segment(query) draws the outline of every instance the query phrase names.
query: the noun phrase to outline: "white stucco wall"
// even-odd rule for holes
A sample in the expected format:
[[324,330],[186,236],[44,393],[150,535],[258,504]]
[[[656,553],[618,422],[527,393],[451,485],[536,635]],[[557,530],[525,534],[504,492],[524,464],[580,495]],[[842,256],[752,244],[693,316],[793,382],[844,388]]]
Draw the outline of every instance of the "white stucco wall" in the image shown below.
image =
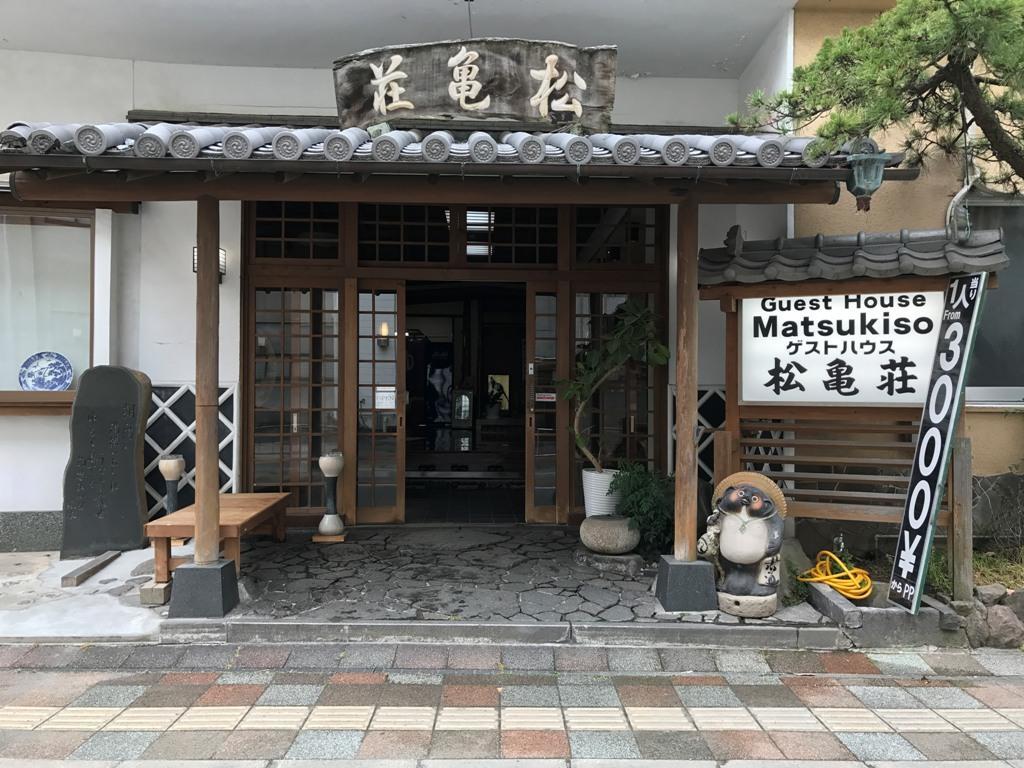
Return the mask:
[[14,416],[0,415],[0,507],[0,511],[41,511],[60,510],[62,503],[63,473],[70,454],[69,416]]

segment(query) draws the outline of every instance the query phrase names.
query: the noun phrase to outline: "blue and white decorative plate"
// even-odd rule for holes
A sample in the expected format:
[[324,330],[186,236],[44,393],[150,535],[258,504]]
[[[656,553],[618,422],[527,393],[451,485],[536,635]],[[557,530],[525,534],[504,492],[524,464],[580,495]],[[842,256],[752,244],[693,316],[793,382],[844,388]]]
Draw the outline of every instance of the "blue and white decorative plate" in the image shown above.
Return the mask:
[[57,352],[43,351],[31,355],[21,366],[19,370],[19,382],[22,390],[31,391],[61,391],[69,389],[73,378],[73,369],[69,360]]

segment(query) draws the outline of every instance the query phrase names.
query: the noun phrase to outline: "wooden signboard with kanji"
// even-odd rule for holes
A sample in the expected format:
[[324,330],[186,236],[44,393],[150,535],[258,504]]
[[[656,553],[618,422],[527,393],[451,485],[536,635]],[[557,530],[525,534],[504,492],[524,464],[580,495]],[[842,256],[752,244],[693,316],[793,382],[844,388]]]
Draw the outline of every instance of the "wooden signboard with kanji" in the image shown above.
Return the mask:
[[548,121],[555,125],[574,123],[593,132],[607,131],[614,102],[618,50],[613,46],[579,47],[559,42],[513,39],[483,38],[371,49],[340,58],[334,63],[334,80],[341,127],[366,126],[400,117],[499,120],[526,122]]

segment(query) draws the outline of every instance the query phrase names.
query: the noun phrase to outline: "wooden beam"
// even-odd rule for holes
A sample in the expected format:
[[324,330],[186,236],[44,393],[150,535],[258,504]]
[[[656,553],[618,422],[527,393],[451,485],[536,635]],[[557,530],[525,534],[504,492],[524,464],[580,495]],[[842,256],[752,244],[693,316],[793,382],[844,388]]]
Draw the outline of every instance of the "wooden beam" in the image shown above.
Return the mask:
[[277,173],[238,172],[208,180],[206,171],[169,173],[127,184],[121,173],[95,173],[47,182],[34,171],[18,171],[12,175],[12,190],[19,200],[56,200],[133,202],[156,201],[188,201],[207,195],[222,200],[276,200],[426,204],[479,204],[483,199],[492,204],[559,205],[563,204],[638,205],[675,203],[692,194],[709,204],[833,203],[837,184],[832,180],[811,180],[793,185],[736,176],[720,186],[685,177],[640,179],[620,172],[629,166],[602,166],[592,174],[613,170],[618,173],[588,178],[588,184],[579,184],[561,168],[552,169],[549,176],[517,175],[513,185],[504,181],[508,168],[496,168],[491,176],[476,168],[477,175],[442,175],[432,184],[426,174],[389,174],[370,168],[361,184],[338,183],[364,172],[353,168],[343,173],[306,173],[284,185]]
[[198,197],[196,239],[197,248],[196,309],[196,484],[195,562],[200,565],[219,561],[219,465],[218,432],[219,296],[219,200],[209,196]]
[[76,587],[83,583],[120,556],[121,552],[116,550],[112,550],[92,558],[81,566],[62,576],[61,581],[61,587]]
[[679,205],[677,222],[676,339],[676,366],[675,370],[676,400],[675,426],[676,444],[674,517],[674,557],[681,561],[691,561],[696,559],[698,486],[695,435],[698,405],[698,272],[697,268],[698,248],[698,205],[692,202]]

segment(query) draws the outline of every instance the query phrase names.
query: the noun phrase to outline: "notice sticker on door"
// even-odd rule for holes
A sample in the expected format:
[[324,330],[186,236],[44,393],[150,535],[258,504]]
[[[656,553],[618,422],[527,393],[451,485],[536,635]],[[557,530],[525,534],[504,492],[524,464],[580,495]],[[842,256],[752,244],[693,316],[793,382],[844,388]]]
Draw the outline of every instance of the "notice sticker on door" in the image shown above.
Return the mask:
[[536,402],[546,402],[548,403],[557,401],[557,397],[556,393],[550,392],[537,392],[535,398]]
[[394,410],[396,407],[397,399],[396,388],[392,386],[378,386],[375,390],[375,410]]

